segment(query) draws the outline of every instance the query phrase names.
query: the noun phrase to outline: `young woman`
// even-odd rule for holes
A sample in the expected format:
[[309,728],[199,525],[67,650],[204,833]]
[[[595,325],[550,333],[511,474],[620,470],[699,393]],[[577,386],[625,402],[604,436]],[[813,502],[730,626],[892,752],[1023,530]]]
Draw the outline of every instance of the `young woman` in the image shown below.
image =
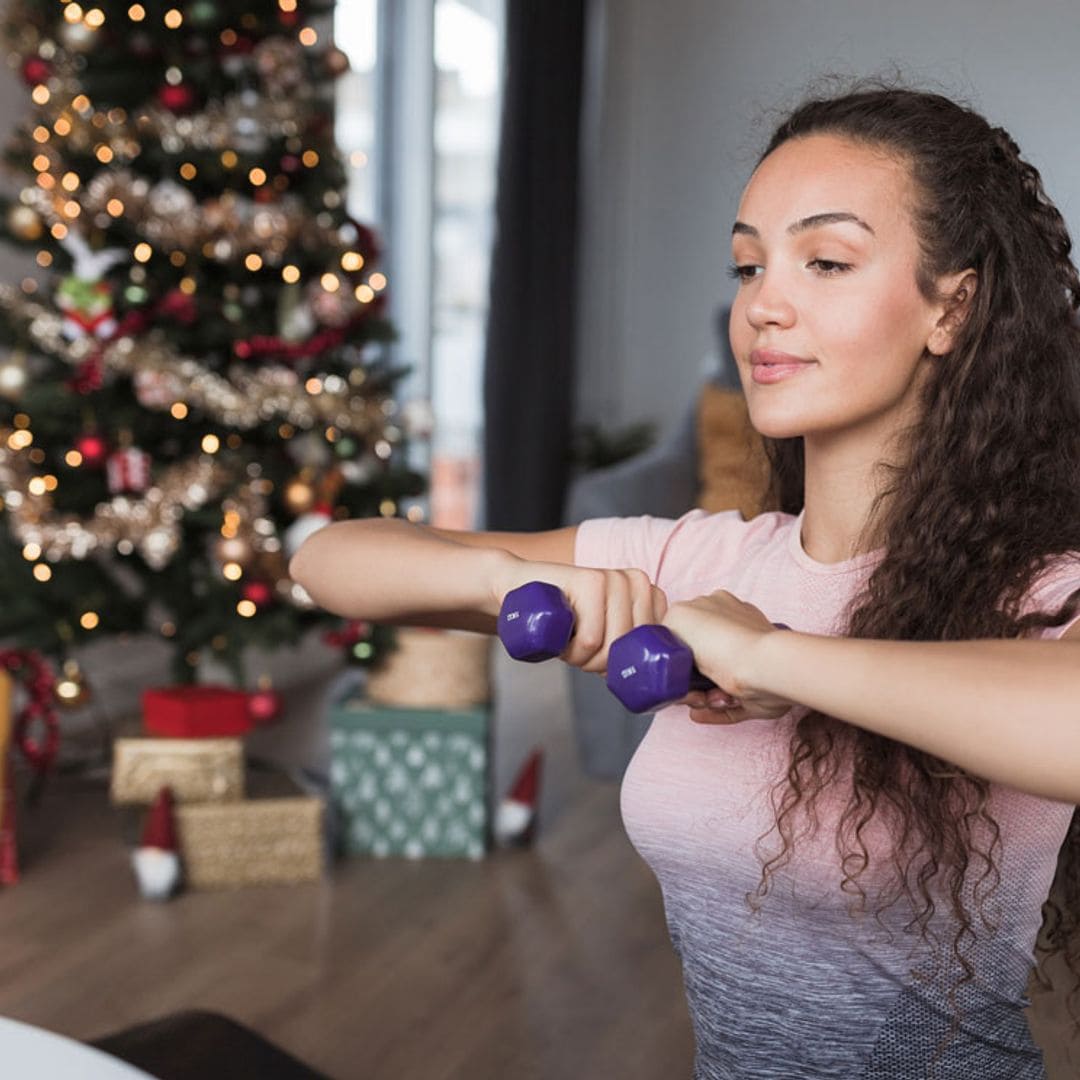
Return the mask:
[[915,91],[874,88],[803,104],[776,131],[742,195],[731,239],[739,287],[729,330],[753,422],[770,451],[775,509],[745,522],[738,513],[602,520],[537,535],[452,533],[390,521],[340,522],[312,536],[296,556],[291,570],[318,603],[349,616],[492,630],[504,594],[536,578],[560,585],[577,614],[566,662],[602,673],[611,641],[638,623],[661,621],[687,642],[716,689],[660,711],[623,780],[623,814],[631,838],[658,876],[697,1034],[697,1078],[1038,1078],[1044,1069],[1022,1012],[1043,906],[1063,852],[1054,944],[1065,947],[1080,908],[1073,811],[1080,798],[1080,344],[1074,316],[1080,288],[1064,223],[1008,134],[948,99]]

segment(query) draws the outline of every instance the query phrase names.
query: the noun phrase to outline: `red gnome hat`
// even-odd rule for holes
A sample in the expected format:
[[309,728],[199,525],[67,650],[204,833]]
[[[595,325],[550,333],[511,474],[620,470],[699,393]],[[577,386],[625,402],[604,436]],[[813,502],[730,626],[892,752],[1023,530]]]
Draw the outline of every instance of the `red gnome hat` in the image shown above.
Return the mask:
[[532,841],[536,820],[543,755],[542,749],[535,749],[525,761],[507,795],[497,809],[495,824],[496,837],[501,841],[527,844]]
[[181,872],[173,808],[173,796],[170,788],[166,786],[161,788],[147,815],[140,845],[132,854],[132,861],[140,892],[147,899],[161,900],[169,898],[179,885]]
[[155,848],[167,851],[176,851],[178,846],[177,842],[173,809],[173,796],[170,786],[163,786],[159,792],[149,811],[145,822],[140,846],[144,848]]

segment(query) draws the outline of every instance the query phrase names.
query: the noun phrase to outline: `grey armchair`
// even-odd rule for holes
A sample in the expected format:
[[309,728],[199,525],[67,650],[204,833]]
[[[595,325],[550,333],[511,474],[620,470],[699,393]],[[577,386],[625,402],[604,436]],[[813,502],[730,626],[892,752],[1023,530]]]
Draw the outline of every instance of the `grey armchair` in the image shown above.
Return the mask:
[[[675,518],[694,507],[699,491],[699,467],[697,437],[697,395],[673,433],[649,450],[616,465],[582,474],[570,485],[565,512],[566,524],[577,524],[590,518],[644,515]],[[632,714],[607,690],[602,677],[571,668],[570,682],[575,732],[582,767],[588,776],[605,779],[619,779],[651,722],[651,717]],[[727,337],[728,310],[721,311],[717,318],[717,354],[705,378],[725,388],[739,388],[739,379]]]

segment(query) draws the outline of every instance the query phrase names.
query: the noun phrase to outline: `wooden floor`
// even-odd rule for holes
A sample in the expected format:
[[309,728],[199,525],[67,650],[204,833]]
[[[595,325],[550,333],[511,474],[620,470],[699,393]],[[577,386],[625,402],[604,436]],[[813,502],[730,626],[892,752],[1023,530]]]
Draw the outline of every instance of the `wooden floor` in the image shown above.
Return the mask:
[[56,781],[39,809],[23,818],[24,846],[30,853],[21,883],[0,893],[0,1013],[84,1040],[187,1007],[221,1010],[268,1036],[307,1062],[341,1080],[548,1080],[571,1077],[618,1077],[632,1080],[690,1076],[692,1049],[679,972],[666,937],[657,886],[622,834],[614,785],[582,780],[531,851],[501,851],[482,863],[344,860],[322,884],[189,893],[161,905],[137,899],[117,812],[109,807],[103,783],[65,777]]
[[[482,862],[345,859],[320,884],[184,894],[163,905],[140,900],[134,887],[121,817],[107,802],[105,778],[56,777],[38,807],[21,818],[23,880],[0,894],[0,1014],[86,1040],[177,1011],[196,1008],[224,1011],[337,1080],[680,1080],[691,1076],[692,1042],[678,967],[667,938],[657,883],[626,840],[619,818],[617,785],[583,778],[574,749],[564,688],[543,665],[499,666],[495,790],[505,791],[514,770],[537,739],[545,747],[544,811],[538,843],[530,850],[501,850]],[[1080,1071],[1063,1053],[1068,1022],[1060,989],[1035,995],[1031,1025],[1046,1053],[1049,1080],[1076,1080]],[[284,728],[279,748],[287,760],[299,760],[301,743]]]

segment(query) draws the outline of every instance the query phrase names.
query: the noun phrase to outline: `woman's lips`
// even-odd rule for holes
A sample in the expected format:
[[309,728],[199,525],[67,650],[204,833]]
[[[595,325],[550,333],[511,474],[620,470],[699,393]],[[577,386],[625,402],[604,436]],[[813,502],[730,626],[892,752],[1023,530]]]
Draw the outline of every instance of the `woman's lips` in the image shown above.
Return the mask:
[[808,369],[815,362],[813,361],[775,350],[755,350],[751,355],[751,375],[754,383],[767,384],[779,382],[795,376]]

